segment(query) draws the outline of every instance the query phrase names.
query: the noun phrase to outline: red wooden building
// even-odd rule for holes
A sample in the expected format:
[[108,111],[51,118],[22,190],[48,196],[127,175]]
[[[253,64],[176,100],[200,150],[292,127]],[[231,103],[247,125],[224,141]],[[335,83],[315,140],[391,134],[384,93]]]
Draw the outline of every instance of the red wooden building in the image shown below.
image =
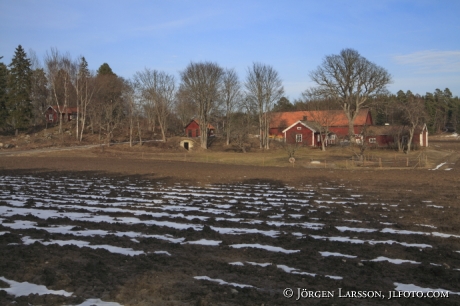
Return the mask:
[[[200,137],[201,133],[199,124],[199,120],[194,119],[190,121],[190,123],[185,126],[185,135],[188,137],[192,138],[196,137]],[[215,136],[215,128],[210,124],[209,123],[207,127],[208,137],[211,137]]]
[[[327,126],[329,132],[333,133],[340,137],[348,136],[348,119],[343,110],[329,110],[327,111],[307,111],[285,112],[272,113],[271,116],[269,131],[269,135],[275,138],[284,137],[283,131],[298,121],[313,122],[322,126],[323,127]],[[361,109],[358,114],[354,122],[354,128],[355,134],[360,134],[364,126],[370,126],[374,124],[369,109]]]
[[47,123],[57,123],[59,118],[59,114],[61,114],[62,118],[62,120],[67,121],[75,120],[78,112],[78,108],[76,107],[64,107],[52,106],[48,106],[48,107],[45,112],[45,119]]
[[[348,119],[342,110],[331,110],[327,111],[302,111],[273,113],[271,117],[269,132],[269,137],[282,140],[288,143],[301,143],[305,145],[317,147],[321,146],[321,139],[320,130],[327,130],[326,145],[335,144],[339,138],[344,138],[348,136]],[[396,142],[407,143],[409,136],[408,127],[400,126],[373,126],[373,122],[371,112],[367,109],[361,109],[354,122],[354,130],[357,143],[363,140],[363,134],[367,135],[365,140],[371,145],[381,147],[393,146]],[[412,143],[421,147],[428,147],[428,131],[426,125],[416,127]]]
[[[410,137],[409,128],[410,127],[398,125],[386,125],[384,126],[374,126],[370,127],[367,133],[366,140],[370,145],[381,147],[387,147],[396,145],[397,142],[399,142],[406,145]],[[421,147],[428,147],[428,132],[426,124],[415,127],[412,144]]]

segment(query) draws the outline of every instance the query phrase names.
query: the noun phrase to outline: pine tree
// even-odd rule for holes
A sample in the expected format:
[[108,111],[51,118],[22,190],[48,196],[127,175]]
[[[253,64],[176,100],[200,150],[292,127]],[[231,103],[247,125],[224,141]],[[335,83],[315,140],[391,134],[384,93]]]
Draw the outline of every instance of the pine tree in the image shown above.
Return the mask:
[[20,44],[16,49],[15,54],[9,67],[8,84],[8,99],[6,105],[8,113],[7,124],[14,130],[28,128],[32,117],[32,111],[30,93],[31,95],[31,65],[30,61],[27,57],[25,51]]
[[106,63],[103,63],[99,68],[97,71],[97,75],[115,75],[112,70],[110,66]]
[[5,64],[4,63],[0,63],[0,129],[4,127],[6,122],[7,114],[6,104],[7,98],[7,82],[8,70]]

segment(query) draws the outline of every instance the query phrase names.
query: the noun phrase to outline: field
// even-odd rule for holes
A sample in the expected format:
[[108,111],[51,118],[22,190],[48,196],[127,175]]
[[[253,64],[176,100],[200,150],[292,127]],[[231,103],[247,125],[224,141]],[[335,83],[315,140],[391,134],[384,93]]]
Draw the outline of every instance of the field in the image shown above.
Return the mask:
[[[459,141],[435,141],[426,153],[428,163],[422,167],[406,166],[402,155],[397,156],[403,162],[380,168],[376,151],[370,151],[367,167],[344,163],[352,154],[338,149],[324,164],[317,152],[300,152],[298,162],[293,166],[286,162],[281,151],[274,157],[266,153],[241,154],[216,152],[187,154],[179,151],[174,153],[146,148],[138,151],[122,148],[73,150],[61,152],[20,153],[0,156],[0,305],[304,305],[456,305],[460,304],[460,180]],[[393,297],[400,290],[416,291],[423,295],[434,295],[438,298],[411,297]],[[287,287],[292,289],[292,298],[285,297]],[[420,151],[416,151],[409,157],[415,162]],[[321,160],[320,164],[312,164],[310,160]],[[285,167],[274,166],[284,161]]]

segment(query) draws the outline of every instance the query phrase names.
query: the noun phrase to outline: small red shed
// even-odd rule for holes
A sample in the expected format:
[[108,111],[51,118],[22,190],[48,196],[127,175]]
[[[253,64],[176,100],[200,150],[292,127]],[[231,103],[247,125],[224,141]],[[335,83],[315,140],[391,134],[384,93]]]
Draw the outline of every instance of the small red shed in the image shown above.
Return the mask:
[[[48,106],[48,107],[45,112],[45,118],[46,122],[50,123],[54,123],[58,122],[59,114],[60,112],[62,115],[62,119],[65,121],[70,121],[76,118],[76,116],[78,112],[78,108],[76,107],[64,107],[52,106]],[[58,111],[61,110],[61,112]]]
[[[185,135],[188,137],[192,138],[196,137],[200,137],[201,133],[200,129],[199,122],[196,118],[190,121],[190,123],[186,126],[185,127]],[[215,128],[210,124],[209,123],[207,127],[208,137],[214,137],[215,135]]]

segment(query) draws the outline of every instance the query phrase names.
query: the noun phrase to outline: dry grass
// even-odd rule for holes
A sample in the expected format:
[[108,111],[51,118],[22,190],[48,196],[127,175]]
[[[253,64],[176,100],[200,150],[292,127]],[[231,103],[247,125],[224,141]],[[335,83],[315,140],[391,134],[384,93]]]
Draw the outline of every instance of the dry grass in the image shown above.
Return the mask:
[[[131,147],[127,143],[114,145],[110,147],[96,145],[100,142],[97,134],[86,134],[82,143],[75,140],[72,124],[69,124],[63,128],[68,132],[58,136],[56,127],[27,135],[21,134],[15,137],[0,136],[0,142],[15,144],[15,148],[7,151],[27,156],[31,154],[38,156],[57,156],[69,157],[77,155],[81,157],[95,157],[108,156],[122,158],[193,162],[200,163],[227,164],[261,166],[313,168],[356,169],[368,168],[383,169],[432,168],[446,160],[454,163],[457,158],[455,154],[460,146],[460,141],[451,137],[443,138],[438,136],[430,137],[430,147],[419,150],[414,150],[408,154],[386,149],[367,148],[363,162],[357,159],[358,148],[334,146],[329,148],[324,152],[318,148],[304,147],[297,150],[295,154],[296,164],[289,163],[287,152],[279,142],[272,141],[270,150],[259,150],[257,139],[252,139],[248,146],[248,153],[243,153],[235,146],[226,146],[223,140],[217,138],[208,150],[202,150],[197,140],[192,151],[187,151],[179,146],[180,137],[169,138],[167,143],[159,142],[146,142],[143,146],[135,145]],[[93,148],[60,151],[53,148],[71,147],[94,144]],[[128,139],[119,138],[115,140],[122,143]]]

